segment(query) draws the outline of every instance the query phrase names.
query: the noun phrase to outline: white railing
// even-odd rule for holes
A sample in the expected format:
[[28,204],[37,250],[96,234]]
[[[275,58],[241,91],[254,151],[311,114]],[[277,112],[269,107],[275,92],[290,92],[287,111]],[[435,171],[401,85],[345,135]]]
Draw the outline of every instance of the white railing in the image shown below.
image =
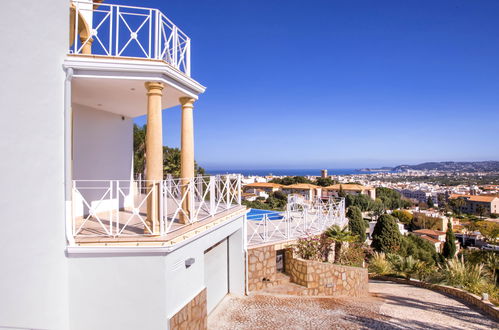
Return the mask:
[[332,225],[346,226],[348,221],[345,215],[345,201],[343,198],[324,201],[317,199],[311,202],[303,200],[296,196],[288,196],[288,201],[287,210],[282,212],[272,212],[247,216],[247,224],[248,246],[256,245],[271,242],[287,241],[292,240],[309,235],[319,234]]
[[[155,182],[135,180],[131,181],[115,180],[73,180],[72,199],[72,232],[74,237],[87,237],[102,236],[109,237],[132,236],[159,236],[168,234],[180,229],[187,225],[208,219],[233,208],[241,205],[241,176],[200,176],[190,179],[169,179]],[[155,221],[157,226],[151,225]],[[155,219],[153,213],[157,214]]]
[[[90,54],[86,49],[91,48],[91,55],[98,55],[120,57],[130,57],[163,60],[190,77],[190,38],[168,19],[162,12],[157,9],[78,1],[73,1],[75,14],[74,25],[74,31],[69,52],[73,54]],[[83,30],[90,30],[82,33],[78,32]]]

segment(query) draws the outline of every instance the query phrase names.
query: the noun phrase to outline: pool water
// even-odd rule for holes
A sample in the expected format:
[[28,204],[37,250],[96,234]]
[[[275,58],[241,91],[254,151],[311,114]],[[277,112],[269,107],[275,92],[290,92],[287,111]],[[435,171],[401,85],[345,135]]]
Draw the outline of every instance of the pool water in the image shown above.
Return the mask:
[[258,209],[253,209],[253,207],[247,215],[247,219],[249,220],[256,221],[261,221],[263,218],[265,214],[267,214],[269,220],[279,220],[283,218],[281,212],[275,211],[264,210]]

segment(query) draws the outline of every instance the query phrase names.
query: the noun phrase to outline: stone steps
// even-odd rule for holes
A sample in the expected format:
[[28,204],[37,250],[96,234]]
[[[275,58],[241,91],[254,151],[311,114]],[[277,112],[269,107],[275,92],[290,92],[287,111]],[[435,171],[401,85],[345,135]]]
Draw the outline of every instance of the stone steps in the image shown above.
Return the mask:
[[272,285],[270,285],[263,289],[257,292],[260,294],[285,295],[306,295],[307,288],[305,287],[291,282],[289,276],[282,273],[277,273],[275,282],[274,280]]

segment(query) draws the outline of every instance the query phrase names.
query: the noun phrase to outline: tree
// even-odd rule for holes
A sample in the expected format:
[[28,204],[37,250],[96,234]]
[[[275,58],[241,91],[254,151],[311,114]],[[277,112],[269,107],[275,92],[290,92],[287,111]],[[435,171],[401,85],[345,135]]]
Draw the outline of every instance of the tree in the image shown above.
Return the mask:
[[[134,147],[134,174],[144,174],[146,165],[146,160],[145,156],[146,150],[146,133],[147,129],[146,125],[141,127],[135,124],[134,125],[134,139],[133,143]],[[181,173],[181,153],[179,148],[171,148],[163,145],[163,175],[170,174],[174,177],[180,177]],[[195,162],[195,175],[205,175],[205,170]]]
[[354,206],[352,206],[348,208],[347,216],[349,220],[349,230],[350,230],[352,234],[357,236],[359,242],[364,242],[366,239],[366,223],[363,219],[361,211],[358,207]]
[[134,174],[144,174],[145,168],[145,157],[146,135],[146,125],[141,127],[135,124],[134,123],[133,132],[134,140],[133,138],[134,158]]
[[452,223],[449,221],[448,227],[446,233],[446,237],[443,249],[443,256],[446,258],[453,258],[456,254],[456,249],[457,251],[455,240],[456,242],[456,237],[452,229]]
[[379,218],[374,228],[372,236],[372,242],[371,247],[377,251],[387,253],[392,253],[397,251],[400,247],[401,242],[402,238],[396,220],[393,216],[386,214],[382,214]]
[[499,223],[487,221],[479,221],[475,223],[476,227],[476,229],[480,231],[481,234],[485,237],[487,241],[493,244],[494,244],[498,241],[499,235]]
[[369,211],[371,207],[372,202],[373,202],[369,196],[361,194],[356,195],[350,194],[348,194],[345,199],[346,205],[346,207],[355,206],[357,206],[363,212]]
[[376,219],[381,215],[385,213],[385,205],[381,200],[377,198],[374,202],[371,203],[370,209],[372,214]]
[[413,214],[408,211],[404,210],[395,210],[392,212],[392,216],[396,217],[401,223],[408,225],[410,224],[414,216],[413,215]]
[[441,209],[446,210],[447,208],[447,204],[445,199],[445,195],[440,193],[437,196],[438,203],[438,207]]
[[271,183],[275,183],[285,185],[289,185],[301,183],[306,183],[310,184],[313,182],[308,179],[302,176],[296,176],[292,177],[290,176],[286,176],[288,177],[280,178],[275,178],[270,181]]
[[434,208],[434,204],[433,200],[431,196],[428,196],[427,202],[428,208]]
[[318,177],[314,183],[314,184],[319,186],[326,187],[334,184],[335,182],[329,177],[324,178],[322,177]]
[[340,197],[344,198],[346,195],[346,194],[343,189],[343,187],[340,183],[340,185],[338,193],[338,197]]
[[355,241],[355,237],[348,231],[347,227],[341,228],[337,225],[333,225],[327,229],[324,233],[327,237],[331,238],[334,242],[334,256],[335,260],[338,260],[344,242],[351,242]]
[[383,203],[385,207],[385,209],[392,209],[390,210],[401,208],[403,203],[402,204],[401,194],[398,192],[396,190],[384,187],[379,187],[377,188],[376,189],[376,195]]

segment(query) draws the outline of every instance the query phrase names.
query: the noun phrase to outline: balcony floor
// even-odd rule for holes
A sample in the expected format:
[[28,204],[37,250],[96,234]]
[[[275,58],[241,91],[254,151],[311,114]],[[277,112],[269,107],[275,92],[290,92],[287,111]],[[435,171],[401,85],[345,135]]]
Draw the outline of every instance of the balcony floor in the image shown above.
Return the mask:
[[[139,218],[130,211],[119,211],[120,227],[122,229],[130,218],[130,220],[119,236],[110,236],[99,222],[96,217],[90,217],[84,225],[84,227],[75,238],[76,245],[90,245],[94,246],[111,245],[138,246],[167,246],[175,244],[194,235],[198,234],[218,224],[235,217],[244,215],[247,211],[245,206],[236,205],[224,211],[219,212],[213,216],[205,215],[199,218],[203,220],[188,224],[182,224],[176,219],[172,223],[170,228],[167,234],[155,236],[148,234],[144,234],[144,224]],[[110,218],[109,211],[96,214],[102,224],[109,230]],[[79,228],[84,221],[84,217],[79,217],[76,222],[76,228]],[[145,213],[140,213],[141,218],[145,221]],[[113,220],[113,226],[115,226],[117,220]],[[113,232],[116,232],[116,228],[113,228]]]

